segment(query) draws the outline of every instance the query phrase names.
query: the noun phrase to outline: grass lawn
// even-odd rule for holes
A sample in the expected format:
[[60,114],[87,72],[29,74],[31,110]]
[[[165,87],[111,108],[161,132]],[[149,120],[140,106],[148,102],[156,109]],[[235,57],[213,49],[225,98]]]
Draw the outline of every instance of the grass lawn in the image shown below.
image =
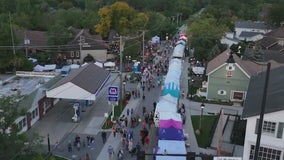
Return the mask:
[[[123,104],[122,106],[120,105],[116,106],[114,108],[114,119],[118,118],[118,116],[119,118],[125,106]],[[112,125],[111,119],[112,113],[110,113],[107,119],[102,127],[102,129],[108,129],[112,128],[113,123]]]
[[[210,137],[214,136],[209,134],[211,134],[211,129],[213,128],[215,120],[216,120],[218,116],[212,115],[203,115],[202,119],[202,123],[201,130],[202,130],[200,135],[196,135],[196,133],[195,133],[199,147],[204,148],[209,147],[211,142],[210,141]],[[195,132],[199,127],[199,123],[200,117],[199,115],[194,115],[196,116],[191,116],[193,127]]]

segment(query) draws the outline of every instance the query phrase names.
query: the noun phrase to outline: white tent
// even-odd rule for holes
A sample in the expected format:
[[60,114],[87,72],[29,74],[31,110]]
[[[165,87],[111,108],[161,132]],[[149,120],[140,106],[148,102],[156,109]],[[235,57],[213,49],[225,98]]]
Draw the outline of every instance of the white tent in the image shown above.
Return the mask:
[[176,103],[177,105],[178,98],[174,97],[169,94],[168,94],[164,96],[161,96],[159,100],[160,101],[167,101],[171,103]]
[[159,116],[160,116],[160,120],[167,120],[171,119],[175,121],[178,121],[182,122],[182,119],[180,114],[179,113],[171,112],[161,112]]
[[115,63],[113,62],[106,62],[102,65],[104,65],[104,67],[115,67]]
[[155,112],[154,117],[154,123],[157,125],[159,122],[159,117],[161,116],[159,116],[161,112],[172,112],[176,113],[177,111],[177,102],[175,103],[171,103],[167,101],[163,100],[161,100],[157,103]]
[[173,55],[173,57],[182,58],[184,56],[184,52],[185,46],[181,44],[177,44],[179,45],[176,45],[174,49],[172,57]]
[[80,65],[76,64],[72,64],[70,65],[71,69],[81,68],[80,67]]
[[42,72],[44,69],[44,67],[40,65],[37,65],[32,69],[36,72]]
[[49,64],[44,66],[44,71],[55,71],[56,67],[56,64]]
[[160,43],[160,37],[158,37],[157,35],[153,37],[152,38],[151,42],[154,43]]
[[184,156],[156,156],[156,160],[186,160],[186,156],[187,152],[185,146],[185,142],[183,141],[165,140],[159,140],[158,143],[158,149],[157,153],[160,154],[184,154]]
[[103,63],[97,61],[96,63],[95,61],[95,65],[100,66],[98,67],[103,68]]

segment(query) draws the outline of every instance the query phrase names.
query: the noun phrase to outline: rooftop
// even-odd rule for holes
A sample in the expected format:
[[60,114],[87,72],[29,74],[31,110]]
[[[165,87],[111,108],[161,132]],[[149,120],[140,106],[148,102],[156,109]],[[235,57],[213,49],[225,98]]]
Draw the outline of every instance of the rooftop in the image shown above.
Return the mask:
[[53,77],[29,77],[25,76],[25,77],[14,75],[0,75],[0,86],[1,84],[0,91],[0,97],[5,96],[10,96],[18,94],[24,95],[28,95],[30,94],[37,89],[42,85],[48,82]]

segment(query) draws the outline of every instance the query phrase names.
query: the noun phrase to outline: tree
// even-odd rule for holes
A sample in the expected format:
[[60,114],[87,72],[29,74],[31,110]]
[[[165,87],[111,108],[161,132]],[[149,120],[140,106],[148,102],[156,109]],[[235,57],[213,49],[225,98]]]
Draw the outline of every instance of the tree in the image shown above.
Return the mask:
[[20,97],[12,96],[8,96],[0,98],[0,139],[1,143],[0,148],[0,159],[21,159],[20,157],[24,156],[33,157],[37,154],[39,158],[43,150],[41,143],[42,143],[42,138],[38,134],[32,133],[29,136],[24,133],[19,133],[20,129],[19,127],[15,122],[17,118],[26,114],[26,110],[24,109],[19,109],[18,100]]
[[283,22],[284,20],[283,9],[284,11],[284,2],[282,1],[281,0],[280,4],[276,4],[272,5],[272,8],[269,15],[269,23],[277,26],[280,26],[281,22]]
[[144,28],[148,21],[147,15],[136,11],[126,3],[124,2],[116,2],[112,4],[112,5],[101,8],[98,13],[100,18],[100,23],[95,26],[96,32],[97,32],[104,37],[106,37],[111,29],[113,29],[121,35],[127,35],[132,33],[140,29],[144,29]]
[[22,134],[18,133],[19,129],[17,125],[15,125],[15,121],[17,117],[21,115],[24,112],[19,111],[18,106],[16,101],[16,97],[12,96],[8,97],[4,97],[0,99],[0,139],[1,143],[0,148],[0,159],[10,159],[15,155],[23,148],[24,144],[27,140],[27,138]]
[[[190,26],[188,33],[190,35],[190,39],[189,40],[193,48],[195,48],[194,56],[199,60],[211,60],[207,58],[213,56],[209,56],[210,52],[212,53],[210,54],[215,54],[215,51],[211,51],[216,44],[218,45],[220,44],[220,40],[226,31],[228,30],[226,26],[222,24],[218,24],[216,20],[216,19],[213,18],[209,16],[210,17],[203,17],[193,22]],[[215,48],[214,50],[219,50]]]
[[69,39],[70,39],[70,35],[67,29],[67,28],[63,27],[65,26],[59,23],[57,23],[53,25],[49,28],[48,33],[48,44],[51,45],[66,45]]

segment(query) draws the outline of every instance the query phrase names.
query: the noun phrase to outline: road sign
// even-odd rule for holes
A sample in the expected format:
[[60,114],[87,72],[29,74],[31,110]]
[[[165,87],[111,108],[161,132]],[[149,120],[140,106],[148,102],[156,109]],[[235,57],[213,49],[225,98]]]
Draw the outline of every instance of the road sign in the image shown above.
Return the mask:
[[110,86],[108,89],[108,95],[113,97],[114,96],[118,96],[118,86]]
[[108,99],[108,101],[113,102],[117,102],[118,101],[118,97],[116,96],[111,97],[113,96],[109,96]]

